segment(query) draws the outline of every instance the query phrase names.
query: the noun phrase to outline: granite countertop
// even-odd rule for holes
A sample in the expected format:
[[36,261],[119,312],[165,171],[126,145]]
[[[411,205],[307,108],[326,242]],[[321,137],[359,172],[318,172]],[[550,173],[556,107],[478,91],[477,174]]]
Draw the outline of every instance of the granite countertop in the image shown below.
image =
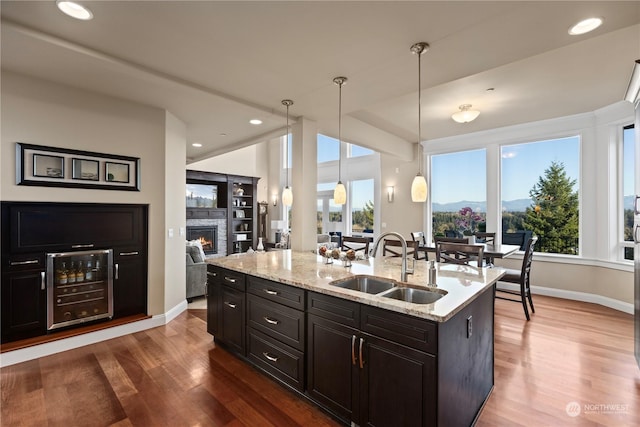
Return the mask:
[[[401,258],[380,257],[354,261],[351,267],[346,268],[343,261],[334,260],[333,264],[325,264],[323,258],[311,252],[282,250],[280,251],[257,252],[250,254],[236,254],[221,258],[207,259],[207,263],[254,276],[317,292],[342,298],[438,322],[445,322],[476,298],[483,291],[490,287],[504,274],[504,269],[497,267],[486,267],[480,268],[462,265],[436,263],[437,273],[437,292],[446,292],[445,296],[430,304],[416,304],[342,288],[328,283],[336,280],[348,278],[357,275],[370,275],[392,279],[400,283]],[[417,260],[414,274],[408,276],[408,284],[412,287],[435,290],[426,286],[428,275],[428,262]]]

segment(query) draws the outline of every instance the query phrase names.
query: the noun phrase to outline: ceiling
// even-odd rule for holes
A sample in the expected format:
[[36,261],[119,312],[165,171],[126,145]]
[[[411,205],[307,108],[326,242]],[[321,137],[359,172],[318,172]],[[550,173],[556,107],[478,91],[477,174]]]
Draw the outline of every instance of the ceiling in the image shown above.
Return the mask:
[[[95,16],[92,21],[77,21],[59,12],[54,1],[1,1],[1,68],[169,110],[187,124],[187,164],[284,134],[286,112],[280,101],[286,97],[295,101],[290,110],[292,121],[300,117],[316,121],[320,132],[337,138],[338,88],[332,81],[337,75],[349,78],[343,89],[342,139],[406,158],[417,140],[417,57],[408,50],[413,43],[425,40],[431,47],[422,57],[422,136],[424,141],[516,124],[587,112],[621,101],[634,63],[640,56],[640,1],[546,1],[406,1],[298,1],[282,2],[260,1],[85,1]],[[591,15],[605,18],[601,28],[581,36],[569,36],[568,27]],[[482,111],[478,119],[468,124],[458,124],[449,117],[465,102]],[[263,119],[263,125],[249,125],[251,118]],[[191,147],[193,142],[204,144],[202,148]]]

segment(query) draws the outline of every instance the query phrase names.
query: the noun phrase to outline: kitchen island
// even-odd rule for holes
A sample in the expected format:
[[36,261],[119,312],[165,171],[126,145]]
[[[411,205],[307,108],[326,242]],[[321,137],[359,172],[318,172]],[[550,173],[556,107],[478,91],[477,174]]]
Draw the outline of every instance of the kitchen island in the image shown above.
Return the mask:
[[[400,258],[382,258],[354,261],[351,267],[345,268],[342,260],[327,265],[325,259],[312,253],[286,250],[260,253],[235,255],[208,260],[208,329],[218,344],[255,366],[305,398],[314,402],[345,424],[376,425],[462,426],[472,425],[493,387],[493,328],[494,284],[504,273],[502,269],[442,264],[437,266],[437,289],[427,287],[428,262],[417,262],[414,275],[409,275],[407,283],[400,283]],[[418,304],[336,286],[344,280],[371,276],[401,286],[429,290],[444,296],[429,304]]]

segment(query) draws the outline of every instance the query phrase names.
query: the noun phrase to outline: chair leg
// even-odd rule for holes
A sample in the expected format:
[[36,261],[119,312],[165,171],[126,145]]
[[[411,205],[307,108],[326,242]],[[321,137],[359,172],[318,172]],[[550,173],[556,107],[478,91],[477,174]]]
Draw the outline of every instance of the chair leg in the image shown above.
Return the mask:
[[527,295],[529,303],[529,304],[531,308],[532,313],[535,313],[534,305],[533,305],[531,293],[530,289],[528,289]]
[[524,310],[525,315],[528,322],[530,320],[530,316],[528,311],[526,295],[524,287],[521,287],[521,300]]

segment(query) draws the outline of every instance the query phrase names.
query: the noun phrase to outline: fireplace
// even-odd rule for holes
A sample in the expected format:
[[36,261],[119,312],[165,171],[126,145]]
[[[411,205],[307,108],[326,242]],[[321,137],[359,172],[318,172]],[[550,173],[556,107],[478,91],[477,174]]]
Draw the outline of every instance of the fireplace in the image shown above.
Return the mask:
[[187,234],[187,240],[200,240],[205,254],[218,254],[218,228],[216,224],[212,226],[206,226],[188,227],[186,228]]

